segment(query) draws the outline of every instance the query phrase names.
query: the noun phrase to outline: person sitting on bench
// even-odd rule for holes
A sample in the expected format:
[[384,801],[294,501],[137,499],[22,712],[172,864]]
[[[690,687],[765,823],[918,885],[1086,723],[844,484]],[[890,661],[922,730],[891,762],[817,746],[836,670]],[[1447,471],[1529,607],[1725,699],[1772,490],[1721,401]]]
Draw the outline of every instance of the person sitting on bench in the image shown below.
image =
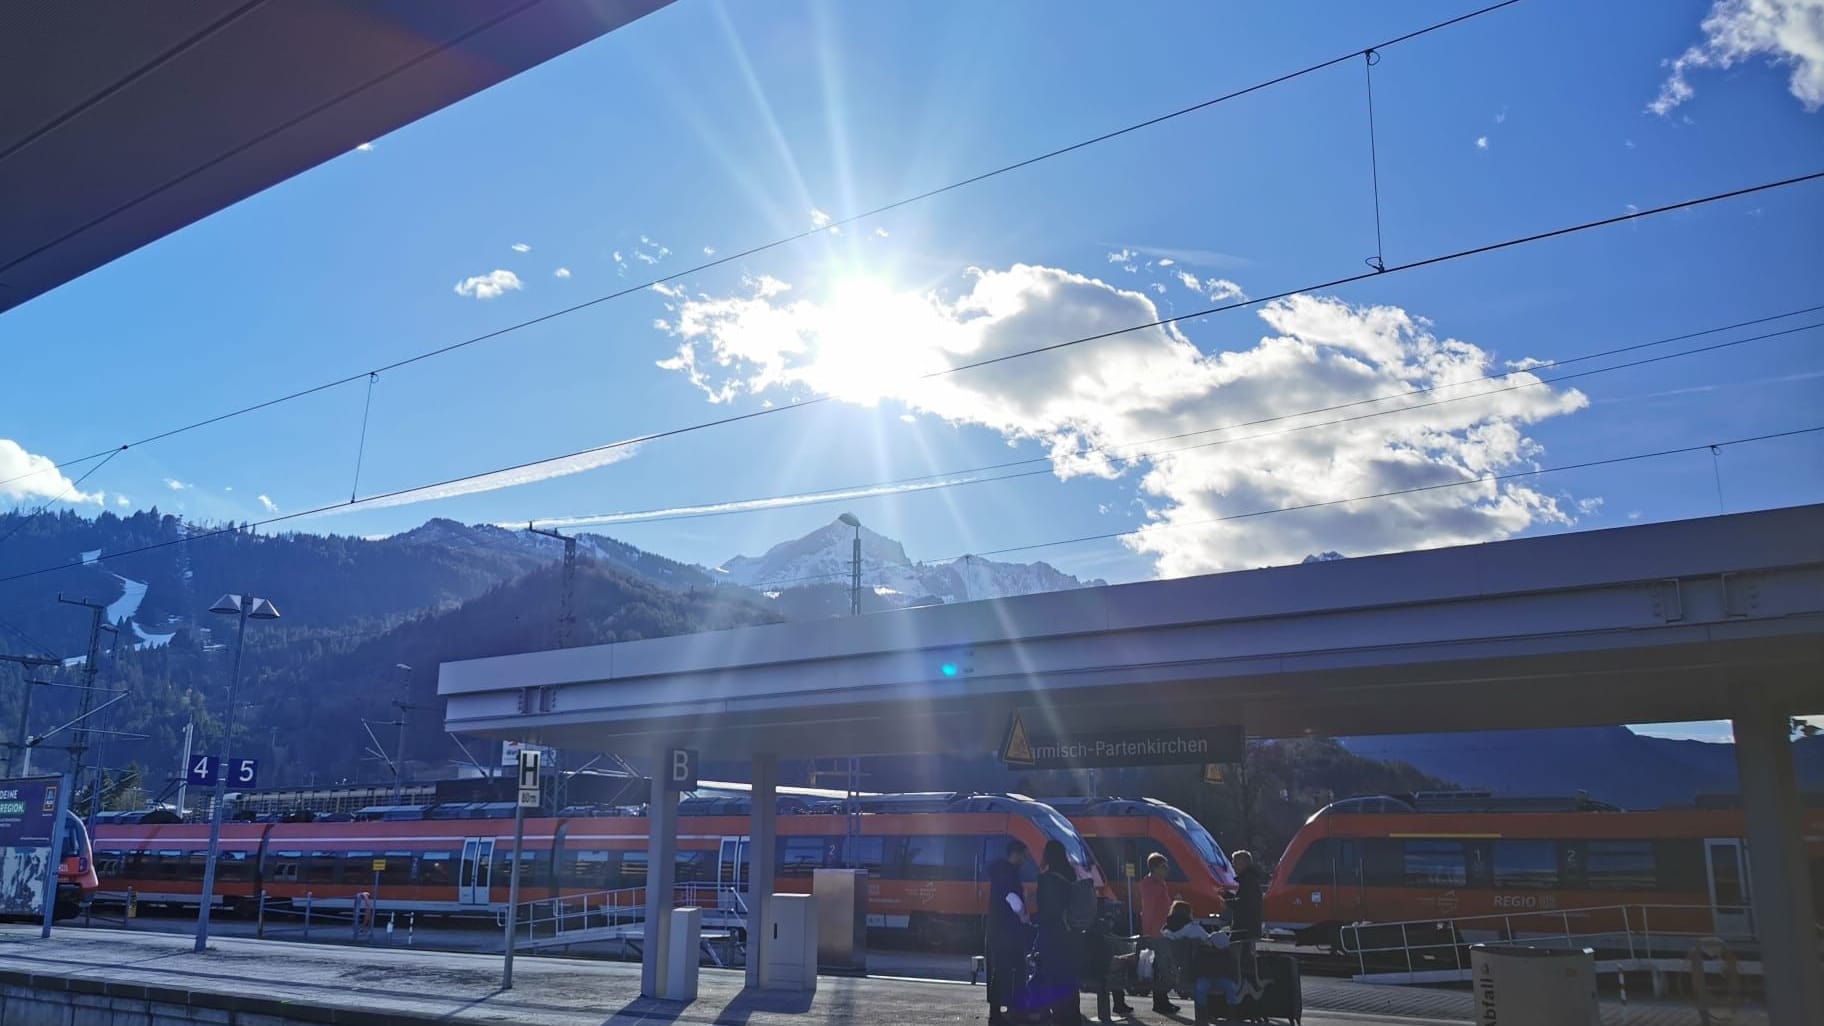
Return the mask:
[[1212,1023],[1211,992],[1216,989],[1222,993],[1225,1014],[1239,1003],[1240,993],[1236,964],[1230,953],[1230,939],[1226,933],[1208,931],[1195,921],[1190,904],[1178,900],[1171,907],[1162,936],[1181,943],[1186,950],[1179,962],[1182,971],[1191,980],[1196,1024]]

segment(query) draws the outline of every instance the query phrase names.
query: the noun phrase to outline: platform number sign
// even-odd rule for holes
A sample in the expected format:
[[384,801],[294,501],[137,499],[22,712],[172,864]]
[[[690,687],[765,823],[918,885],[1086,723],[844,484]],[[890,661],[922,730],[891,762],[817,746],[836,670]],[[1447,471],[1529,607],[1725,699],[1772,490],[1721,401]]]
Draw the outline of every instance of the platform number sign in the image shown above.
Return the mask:
[[540,771],[540,750],[533,748],[522,748],[518,753],[518,806],[522,808],[538,808],[541,804]]
[[677,748],[669,750],[665,758],[665,790],[677,792],[692,791],[698,787],[699,754],[697,750]]
[[[221,770],[221,759],[216,756],[205,755],[195,757],[187,770],[187,782],[194,785],[212,786],[217,783]],[[257,760],[249,758],[238,758],[228,760],[228,773],[226,783],[231,786],[249,788],[257,785]]]

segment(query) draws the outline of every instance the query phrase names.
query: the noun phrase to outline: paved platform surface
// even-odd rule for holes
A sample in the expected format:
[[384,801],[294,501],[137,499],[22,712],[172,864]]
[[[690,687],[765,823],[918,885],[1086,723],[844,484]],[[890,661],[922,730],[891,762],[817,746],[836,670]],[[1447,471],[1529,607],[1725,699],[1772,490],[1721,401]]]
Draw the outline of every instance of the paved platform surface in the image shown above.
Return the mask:
[[[739,971],[702,970],[699,1000],[689,1006],[640,998],[638,965],[533,957],[516,959],[514,991],[499,992],[501,961],[498,955],[363,949],[232,938],[213,939],[210,952],[195,954],[188,938],[175,935],[92,930],[60,930],[49,940],[40,940],[34,927],[0,927],[0,970],[99,982],[106,981],[195,993],[201,999],[219,995],[364,1011],[394,1022],[521,1023],[545,1026],[662,1026],[666,1024],[807,1024],[888,1026],[924,1024],[982,1024],[986,1020],[982,988],[956,983],[880,978],[823,978],[815,997],[746,992]],[[1467,992],[1363,985],[1339,980],[1306,978],[1306,1022],[1314,1026],[1458,1026],[1471,1020],[1471,999]],[[1639,1004],[1605,1006],[1604,1022],[1631,1026],[1668,1026],[1699,1021],[1688,1006]],[[1143,1007],[1130,1021],[1150,1026],[1189,1020],[1156,1015]],[[1745,1010],[1734,1023],[1765,1023],[1764,1017]]]

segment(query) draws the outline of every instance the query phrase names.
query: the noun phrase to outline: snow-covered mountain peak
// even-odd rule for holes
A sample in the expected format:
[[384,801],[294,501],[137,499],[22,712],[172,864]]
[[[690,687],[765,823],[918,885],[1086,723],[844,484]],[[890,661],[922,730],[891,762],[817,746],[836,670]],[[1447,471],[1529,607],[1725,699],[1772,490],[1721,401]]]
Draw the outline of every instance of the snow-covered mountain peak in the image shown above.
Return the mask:
[[[901,543],[864,527],[860,529],[862,544],[862,581],[872,594],[889,606],[968,601],[1100,585],[1101,581],[1085,582],[1043,563],[1019,564],[966,556],[942,564],[912,563]],[[838,519],[799,538],[779,543],[759,557],[735,556],[718,568],[726,582],[772,591],[781,589],[825,586],[846,587],[850,576],[855,528]]]

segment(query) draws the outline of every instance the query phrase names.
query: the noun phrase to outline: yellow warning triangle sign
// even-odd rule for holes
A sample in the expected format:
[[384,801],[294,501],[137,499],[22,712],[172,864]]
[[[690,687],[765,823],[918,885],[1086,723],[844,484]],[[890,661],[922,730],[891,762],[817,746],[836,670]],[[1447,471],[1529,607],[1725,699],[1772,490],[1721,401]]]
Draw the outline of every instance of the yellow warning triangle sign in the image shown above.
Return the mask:
[[1017,711],[1012,714],[1010,725],[1001,755],[1002,761],[1007,764],[1024,765],[1031,765],[1034,761],[1032,749],[1020,715]]

